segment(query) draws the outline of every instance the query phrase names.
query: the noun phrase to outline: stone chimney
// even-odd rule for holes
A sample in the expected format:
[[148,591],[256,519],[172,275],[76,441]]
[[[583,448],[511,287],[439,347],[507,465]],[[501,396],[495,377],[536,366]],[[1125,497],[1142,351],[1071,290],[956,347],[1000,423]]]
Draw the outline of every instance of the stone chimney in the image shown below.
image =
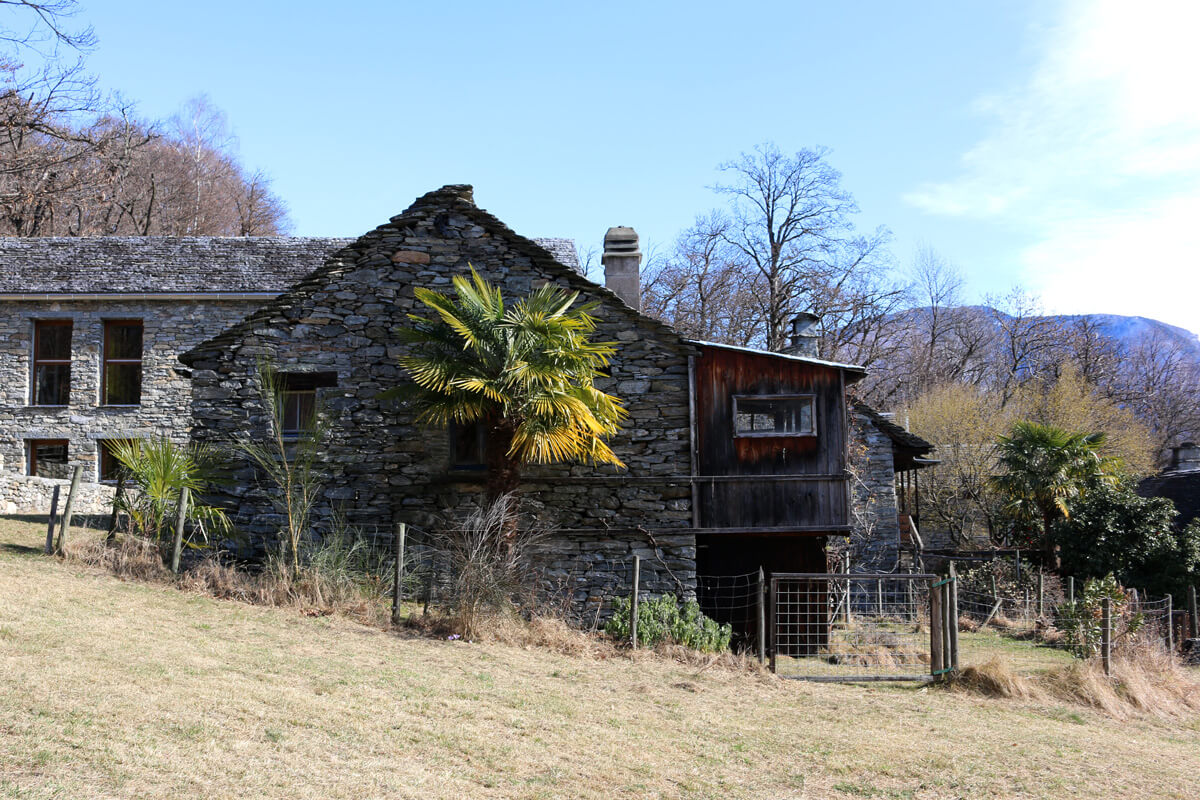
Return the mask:
[[1200,470],[1200,446],[1193,442],[1187,442],[1172,448],[1172,457],[1170,469],[1173,471]]
[[807,312],[800,312],[791,319],[791,328],[790,345],[785,349],[786,354],[815,358],[819,358],[819,339],[820,333],[818,325],[819,319],[817,315]]
[[604,251],[602,257],[605,273],[605,286],[616,294],[628,305],[636,310],[640,310],[640,263],[642,258],[637,232],[629,227],[622,226],[609,228],[604,238]]

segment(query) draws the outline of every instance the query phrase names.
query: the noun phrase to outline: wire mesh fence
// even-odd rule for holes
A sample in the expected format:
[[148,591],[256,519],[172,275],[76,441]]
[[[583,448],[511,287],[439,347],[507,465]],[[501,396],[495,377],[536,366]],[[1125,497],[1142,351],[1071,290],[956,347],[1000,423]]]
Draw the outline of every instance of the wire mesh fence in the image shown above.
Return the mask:
[[1018,672],[1036,673],[1069,663],[1074,659],[1101,658],[1105,639],[1103,595],[1108,597],[1109,615],[1108,638],[1112,652],[1132,654],[1139,650],[1153,649],[1174,651],[1180,640],[1172,623],[1172,600],[1168,597],[1147,597],[1142,593],[1117,589],[1111,592],[1049,597],[1035,591],[1024,592],[1018,597],[961,589],[958,594],[959,627],[963,664],[977,664],[999,656]]
[[930,678],[931,656],[929,587],[932,576],[921,574],[790,574],[771,577],[772,667],[780,676],[818,680],[909,680]]

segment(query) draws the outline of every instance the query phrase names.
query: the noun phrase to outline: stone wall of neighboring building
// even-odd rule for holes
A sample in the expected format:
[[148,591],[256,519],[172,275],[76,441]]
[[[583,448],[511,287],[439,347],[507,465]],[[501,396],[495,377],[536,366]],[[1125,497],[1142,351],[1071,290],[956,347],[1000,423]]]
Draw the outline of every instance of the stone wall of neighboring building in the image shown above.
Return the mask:
[[[70,486],[70,480],[33,477],[0,470],[0,514],[31,514],[44,515],[49,514],[54,490],[58,487],[60,494],[58,512],[63,512]],[[106,485],[80,483],[73,508],[73,513],[97,515],[111,513],[115,488]]]
[[[263,301],[244,300],[155,301],[114,298],[81,301],[7,301],[0,303],[0,416],[0,456],[9,471],[26,473],[29,440],[68,440],[67,475],[73,464],[84,464],[84,481],[98,481],[98,440],[109,438],[141,438],[163,434],[182,444],[188,440],[190,428],[190,378],[177,359],[178,354],[211,337],[245,317]],[[143,321],[143,346],[141,401],[137,406],[101,406],[101,363],[105,320],[136,319]],[[70,390],[68,406],[31,406],[32,358],[35,320],[72,320]]]
[[851,414],[852,437],[850,447],[853,494],[852,510],[854,530],[851,535],[851,551],[852,567],[857,571],[894,571],[899,563],[900,532],[894,466],[894,441],[875,424],[872,418],[859,409]]
[[[428,313],[415,299],[415,287],[449,290],[452,275],[466,275],[470,264],[512,299],[550,281],[599,302],[597,340],[617,341],[620,350],[599,387],[624,399],[630,418],[611,446],[629,470],[581,465],[528,468],[522,490],[525,506],[552,535],[542,560],[549,571],[580,577],[579,605],[601,590],[608,579],[593,565],[614,554],[646,551],[643,574],[647,586],[695,589],[695,535],[679,532],[691,526],[688,360],[694,349],[669,328],[636,312],[611,293],[556,261],[546,249],[515,233],[473,203],[469,187],[448,187],[422,197],[405,212],[337,253],[327,265],[243,322],[182,357],[193,370],[193,437],[202,442],[226,443],[243,434],[266,438],[270,427],[255,376],[258,360],[267,355],[280,373],[336,372],[336,387],[316,390],[333,424],[322,461],[329,475],[317,515],[328,516],[335,508],[361,530],[383,533],[397,520],[427,529],[437,526],[442,514],[471,507],[481,495],[483,473],[451,469],[448,433],[419,426],[401,403],[380,400],[379,393],[406,380],[396,358],[405,351],[392,332],[412,313]],[[277,533],[281,520],[260,489],[254,470],[243,464],[234,487],[221,499],[243,529],[265,535]]]

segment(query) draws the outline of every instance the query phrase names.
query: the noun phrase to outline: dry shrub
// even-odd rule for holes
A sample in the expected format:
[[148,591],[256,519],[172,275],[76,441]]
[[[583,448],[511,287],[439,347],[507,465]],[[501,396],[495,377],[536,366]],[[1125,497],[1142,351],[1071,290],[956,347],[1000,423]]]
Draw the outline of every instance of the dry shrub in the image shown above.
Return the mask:
[[1105,675],[1100,661],[1077,661],[1037,676],[1022,676],[1015,672],[1001,659],[995,658],[981,665],[968,666],[946,683],[950,688],[993,697],[1039,700],[1053,699],[1085,706],[1117,719],[1147,716],[1168,720],[1194,717],[1200,710],[1200,685],[1162,649],[1144,648],[1113,660],[1111,677]]
[[514,613],[493,615],[481,621],[480,629],[485,640],[526,648],[537,648],[568,656],[606,659],[617,655],[619,650],[612,642],[573,627],[565,620],[558,616],[535,614],[527,620]]
[[170,571],[164,566],[160,550],[154,542],[136,536],[120,536],[110,542],[103,538],[72,539],[67,542],[64,555],[66,559],[109,571],[121,578],[148,581],[165,579],[171,577]]
[[983,664],[968,666],[952,677],[947,683],[950,688],[991,697],[1030,699],[1040,698],[1042,694],[1030,679],[1016,673],[1000,658],[994,657]]
[[979,629],[980,625],[977,621],[968,615],[960,615],[958,624],[961,631],[973,632]]

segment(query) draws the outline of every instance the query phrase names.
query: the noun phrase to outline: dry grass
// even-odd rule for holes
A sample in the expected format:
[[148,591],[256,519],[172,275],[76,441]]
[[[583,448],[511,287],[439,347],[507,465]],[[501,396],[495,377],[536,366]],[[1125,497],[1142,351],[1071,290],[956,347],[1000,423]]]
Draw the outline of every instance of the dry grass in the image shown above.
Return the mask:
[[388,602],[381,592],[365,592],[361,586],[346,580],[333,580],[312,568],[304,567],[296,574],[273,563],[262,571],[253,573],[224,564],[212,557],[205,558],[175,576],[165,567],[157,546],[139,537],[118,535],[111,543],[96,535],[75,535],[68,543],[64,555],[67,561],[103,569],[122,579],[172,584],[184,590],[217,598],[267,606],[293,608],[311,614],[340,614],[367,624],[386,625],[391,612]]
[[105,571],[41,556],[37,523],[0,519],[0,789],[0,798],[451,798],[478,797],[937,798],[1121,797],[1142,800],[1200,796],[1200,733],[1195,724],[1140,714],[1120,722],[1089,708],[1039,700],[1003,701],[929,689],[819,685],[780,680],[723,663],[683,663],[666,654],[563,655],[579,641],[552,621],[534,623],[530,641],[470,643],[384,632],[335,615],[319,617],[206,597],[160,584],[117,580]]

